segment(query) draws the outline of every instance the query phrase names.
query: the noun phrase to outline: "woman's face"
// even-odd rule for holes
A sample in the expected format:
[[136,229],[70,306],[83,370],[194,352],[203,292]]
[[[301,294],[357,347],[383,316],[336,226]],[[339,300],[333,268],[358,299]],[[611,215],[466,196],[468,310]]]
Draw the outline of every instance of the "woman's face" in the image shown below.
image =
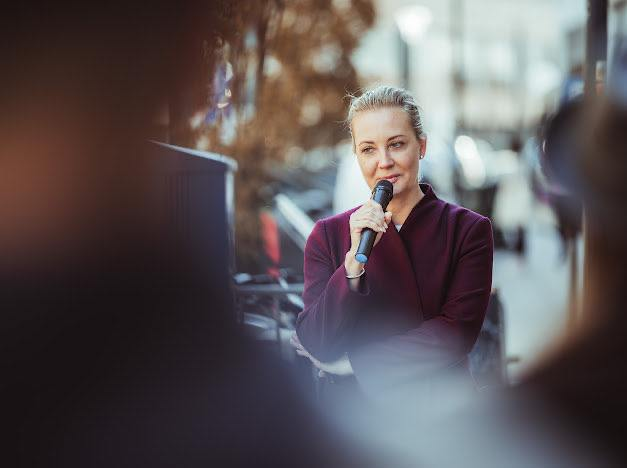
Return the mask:
[[410,123],[410,119],[406,112],[398,107],[388,107],[380,109],[358,112],[352,119],[352,133],[354,138],[356,155],[363,175],[368,185],[372,189],[379,180],[386,179],[393,183],[395,196],[404,193],[408,193],[417,186],[420,155],[426,150],[426,139],[418,139]]

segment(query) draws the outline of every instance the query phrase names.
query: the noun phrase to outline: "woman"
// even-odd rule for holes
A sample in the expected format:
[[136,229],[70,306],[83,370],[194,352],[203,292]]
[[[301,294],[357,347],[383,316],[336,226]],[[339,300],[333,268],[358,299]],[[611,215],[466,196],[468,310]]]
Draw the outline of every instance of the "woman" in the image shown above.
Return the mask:
[[[477,339],[487,307],[491,286],[493,245],[491,225],[488,218],[438,199],[430,186],[418,182],[420,160],[426,155],[427,143],[420,113],[413,97],[406,90],[380,85],[352,99],[347,119],[353,142],[353,148],[363,176],[371,189],[383,178],[393,183],[394,193],[385,213],[377,202],[369,200],[359,207],[317,222],[306,244],[304,271],[305,276],[304,309],[298,317],[293,343],[299,354],[307,357],[336,383],[355,383],[366,396],[387,398],[411,393],[420,385],[433,381],[433,377],[452,370],[467,383],[472,382],[467,363],[467,356]],[[370,258],[365,266],[354,258],[362,231],[366,227],[378,232]],[[397,229],[387,229],[391,222]]]

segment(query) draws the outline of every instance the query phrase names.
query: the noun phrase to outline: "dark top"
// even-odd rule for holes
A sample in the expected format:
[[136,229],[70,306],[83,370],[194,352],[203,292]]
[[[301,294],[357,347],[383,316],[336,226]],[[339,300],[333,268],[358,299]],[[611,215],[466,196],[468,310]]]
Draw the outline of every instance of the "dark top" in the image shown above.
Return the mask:
[[469,210],[438,199],[429,184],[421,184],[424,196],[411,211],[400,230],[388,229],[372,252],[357,292],[350,290],[344,266],[345,254],[350,248],[349,217],[358,207],[317,222],[306,244],[304,270],[304,309],[298,316],[296,327],[299,338],[306,349],[323,362],[334,360],[347,352],[360,387],[368,393],[375,393],[383,388],[421,378],[438,371],[461,365],[466,366],[467,356],[477,339],[485,314],[491,289],[493,246],[491,223],[487,218]]

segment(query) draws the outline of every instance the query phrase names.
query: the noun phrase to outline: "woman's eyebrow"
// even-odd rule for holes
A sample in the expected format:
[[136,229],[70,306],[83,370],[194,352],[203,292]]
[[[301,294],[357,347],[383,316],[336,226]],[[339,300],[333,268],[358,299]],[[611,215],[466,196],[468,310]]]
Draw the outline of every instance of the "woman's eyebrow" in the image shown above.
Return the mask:
[[404,137],[406,135],[400,134],[393,136],[387,139],[387,141],[389,141],[396,138],[400,137]]
[[[362,141],[358,143],[357,146],[360,146],[364,144],[375,144],[375,142],[373,141]],[[402,134],[399,134],[388,138],[387,141],[389,141],[399,137],[403,137],[406,135]]]

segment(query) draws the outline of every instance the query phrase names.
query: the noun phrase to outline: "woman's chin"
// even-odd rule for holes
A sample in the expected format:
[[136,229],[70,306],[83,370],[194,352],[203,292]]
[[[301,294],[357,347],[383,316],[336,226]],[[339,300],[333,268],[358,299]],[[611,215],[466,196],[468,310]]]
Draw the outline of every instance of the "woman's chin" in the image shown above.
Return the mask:
[[403,182],[398,182],[393,184],[393,195],[396,196],[400,194],[404,191],[404,184],[401,183]]

